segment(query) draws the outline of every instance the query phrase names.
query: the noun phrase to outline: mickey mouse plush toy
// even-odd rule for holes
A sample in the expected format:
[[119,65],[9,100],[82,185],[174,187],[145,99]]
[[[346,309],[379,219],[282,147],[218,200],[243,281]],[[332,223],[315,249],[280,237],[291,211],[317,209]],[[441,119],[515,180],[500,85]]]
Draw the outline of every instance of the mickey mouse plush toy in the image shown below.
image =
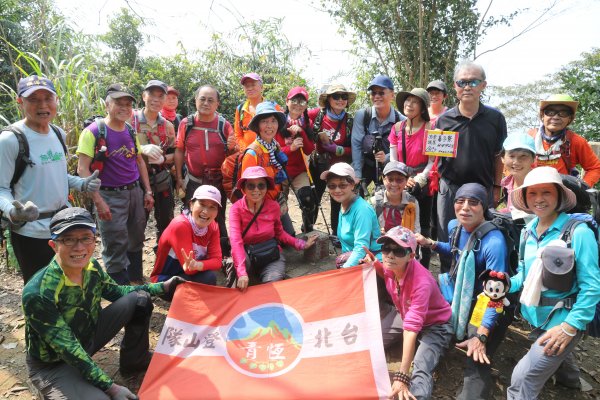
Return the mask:
[[483,292],[478,295],[476,304],[469,323],[477,327],[482,326],[488,329],[492,329],[497,319],[504,311],[504,307],[510,304],[509,300],[505,297],[510,288],[510,280],[508,274],[488,269],[482,272],[479,277],[483,282]]

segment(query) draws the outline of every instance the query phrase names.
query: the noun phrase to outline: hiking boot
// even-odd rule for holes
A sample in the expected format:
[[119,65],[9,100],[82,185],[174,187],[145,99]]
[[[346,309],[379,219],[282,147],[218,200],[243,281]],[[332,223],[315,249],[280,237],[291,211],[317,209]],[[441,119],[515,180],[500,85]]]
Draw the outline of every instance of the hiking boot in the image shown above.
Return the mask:
[[130,365],[120,365],[119,372],[124,377],[133,375],[141,372],[145,372],[147,370],[150,363],[153,355],[153,351],[148,351],[145,356],[143,360],[139,363]]

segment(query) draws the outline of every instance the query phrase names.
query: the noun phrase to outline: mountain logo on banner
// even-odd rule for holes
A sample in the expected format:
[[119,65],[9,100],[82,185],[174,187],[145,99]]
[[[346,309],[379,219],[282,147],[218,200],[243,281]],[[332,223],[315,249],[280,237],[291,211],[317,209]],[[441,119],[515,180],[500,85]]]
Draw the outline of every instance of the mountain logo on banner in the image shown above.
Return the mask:
[[299,361],[303,343],[303,321],[297,311],[286,305],[275,303],[269,303],[254,308],[240,314],[234,319],[228,329],[226,337],[226,358],[231,366],[240,372],[251,377],[265,378],[281,375],[293,369]]

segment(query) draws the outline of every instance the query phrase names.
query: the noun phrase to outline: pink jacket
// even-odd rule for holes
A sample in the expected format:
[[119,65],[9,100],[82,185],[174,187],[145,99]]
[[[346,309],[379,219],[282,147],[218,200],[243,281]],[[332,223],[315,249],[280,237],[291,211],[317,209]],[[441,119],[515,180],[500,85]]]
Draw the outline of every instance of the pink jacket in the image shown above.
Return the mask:
[[384,268],[380,261],[375,261],[374,265],[378,274],[384,277],[387,290],[403,320],[403,329],[414,332],[420,332],[424,326],[430,326],[436,324],[443,324],[449,321],[451,316],[451,307],[444,299],[431,273],[414,258],[408,263],[406,275],[402,281],[397,283],[393,272]]
[[246,266],[245,264],[246,256],[244,244],[257,244],[275,238],[282,244],[292,246],[297,250],[302,250],[305,246],[305,241],[293,237],[283,230],[280,218],[280,209],[279,204],[275,201],[266,197],[262,210],[242,240],[242,234],[250,222],[254,215],[248,208],[245,196],[233,204],[230,210],[229,223],[229,235],[231,246],[232,257],[238,276],[247,276]]

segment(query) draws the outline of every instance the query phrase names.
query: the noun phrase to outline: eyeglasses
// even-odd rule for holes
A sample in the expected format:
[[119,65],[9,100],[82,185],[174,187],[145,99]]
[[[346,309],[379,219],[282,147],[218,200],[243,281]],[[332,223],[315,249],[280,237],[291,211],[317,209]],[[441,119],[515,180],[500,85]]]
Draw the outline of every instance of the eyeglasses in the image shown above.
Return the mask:
[[407,248],[401,247],[393,247],[389,245],[383,245],[381,249],[381,251],[384,255],[388,255],[389,253],[393,253],[395,257],[401,258],[406,256],[409,250]]
[[246,189],[250,191],[252,191],[256,189],[261,190],[261,191],[266,189],[267,187],[268,186],[264,183],[252,184],[254,183],[246,183],[245,186]]
[[385,179],[387,182],[392,183],[401,184],[406,182],[406,177],[387,177],[386,175]]
[[473,79],[475,80],[459,80],[455,82],[456,85],[461,88],[466,88],[464,87],[469,86],[473,88],[477,86],[482,83],[482,80],[478,79]]
[[379,96],[383,96],[387,93],[383,90],[379,91],[376,91],[370,90],[369,93],[372,97]]
[[480,201],[476,199],[466,198],[457,198],[454,203],[455,204],[460,206],[464,205],[465,201],[470,207],[475,207],[482,203]]
[[566,118],[571,116],[573,111],[569,110],[562,110],[548,109],[544,109],[543,114],[544,112],[544,115],[549,117],[553,117],[558,115],[561,118]]
[[341,100],[339,99],[346,101],[348,100],[348,94],[344,93],[334,93],[330,95],[332,99],[337,100]]
[[85,236],[87,237],[79,238],[80,239],[70,237],[61,239],[55,239],[54,241],[62,244],[67,247],[73,247],[78,243],[80,243],[84,245],[90,245],[95,243],[95,237],[91,236]]
[[308,104],[306,100],[292,99],[290,100],[291,104],[302,106],[306,106]]
[[327,184],[327,188],[331,191],[335,190],[339,188],[339,189],[344,190],[346,189],[351,185],[347,183],[336,184],[330,183],[331,184]]

